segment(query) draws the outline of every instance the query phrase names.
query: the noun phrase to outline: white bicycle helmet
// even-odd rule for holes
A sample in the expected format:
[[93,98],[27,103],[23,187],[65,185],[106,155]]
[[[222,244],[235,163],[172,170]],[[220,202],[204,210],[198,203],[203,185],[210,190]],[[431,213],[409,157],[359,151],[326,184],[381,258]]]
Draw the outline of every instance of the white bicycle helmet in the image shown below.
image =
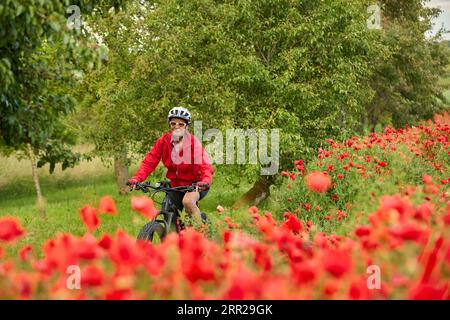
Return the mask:
[[171,118],[178,118],[186,120],[188,125],[190,124],[191,119],[191,115],[188,109],[185,108],[180,106],[178,106],[173,108],[169,111],[167,119],[168,119],[168,122],[170,122]]

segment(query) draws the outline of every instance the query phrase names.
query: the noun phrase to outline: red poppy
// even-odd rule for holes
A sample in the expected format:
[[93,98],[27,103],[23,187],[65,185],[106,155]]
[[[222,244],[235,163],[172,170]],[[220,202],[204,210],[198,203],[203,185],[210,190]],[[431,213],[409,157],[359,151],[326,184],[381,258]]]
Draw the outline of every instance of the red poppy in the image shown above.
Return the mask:
[[426,174],[425,173],[422,177],[422,180],[424,184],[428,185],[433,183],[433,179],[430,175]]
[[3,241],[7,242],[11,242],[20,237],[24,234],[24,230],[21,228],[19,220],[15,218],[9,217],[3,217],[5,218],[0,218],[0,240]]
[[311,261],[306,261],[304,262],[292,264],[292,268],[294,280],[299,284],[306,284],[310,283],[316,279],[318,274],[318,266],[314,263]]
[[100,201],[98,210],[100,214],[101,213],[106,213],[114,215],[118,212],[117,211],[116,206],[114,200],[109,196],[104,196]]
[[111,247],[112,241],[112,239],[110,235],[106,234],[104,234],[98,242],[98,246],[106,250],[107,250]]
[[140,196],[138,197],[132,197],[131,202],[132,209],[140,213],[145,217],[150,220],[154,219],[158,214],[158,212],[154,205],[154,204],[153,200],[148,197],[144,196]]
[[32,252],[32,248],[31,245],[26,245],[21,248],[19,252],[19,257],[22,261],[26,261],[27,259],[28,254]]
[[371,231],[370,227],[366,226],[360,226],[356,228],[355,231],[356,236],[361,237],[367,236],[369,235]]
[[434,285],[427,283],[420,283],[419,285],[412,290],[411,290],[409,298],[415,300],[439,300],[444,299],[448,288],[448,283],[438,286],[439,285]]
[[327,191],[331,186],[332,185],[331,178],[329,175],[324,173],[320,171],[315,171],[317,172],[312,172],[305,176],[305,180],[307,187],[311,190],[315,192],[320,193]]
[[349,252],[336,249],[324,249],[322,255],[322,262],[325,270],[332,275],[337,278],[341,277],[348,272],[349,272],[352,266],[352,260],[351,256]]
[[347,213],[345,211],[339,210],[336,213],[336,214],[338,217],[339,222],[341,220],[343,219],[341,218],[345,218],[347,217]]
[[258,243],[253,246],[252,247],[254,255],[254,260],[255,264],[259,266],[262,270],[267,271],[271,271],[272,267],[272,262],[271,257],[268,251],[269,251],[269,246],[265,244],[259,243]]
[[249,213],[254,214],[258,214],[258,208],[255,206],[253,206],[249,208],[248,211]]
[[290,230],[295,233],[302,231],[303,227],[302,223],[292,214],[291,213],[287,213],[284,217],[288,220],[283,223],[283,226],[289,230]]
[[289,177],[289,173],[285,171],[282,171],[281,174],[282,177]]
[[105,275],[104,274],[103,270],[93,265],[90,265],[81,270],[80,275],[81,273],[81,286],[101,286],[104,282]]
[[79,239],[76,246],[77,252],[79,258],[88,260],[92,260],[96,258],[100,255],[97,239],[91,234],[86,234],[83,238]]
[[378,166],[383,167],[385,167],[389,164],[385,163],[387,162],[382,161],[378,162]]
[[97,215],[96,210],[92,207],[88,205],[82,208],[80,213],[83,222],[88,231],[91,232],[98,228],[99,224],[99,219]]
[[438,262],[437,257],[439,251],[443,244],[444,240],[444,239],[441,235],[436,241],[433,249],[430,254],[429,254],[425,264],[425,269],[424,269],[421,281],[424,283],[428,282],[430,278],[434,268],[435,268]]
[[419,242],[423,239],[424,241],[427,234],[425,229],[420,227],[417,225],[410,222],[406,222],[401,224],[400,224],[390,228],[389,231],[392,235],[403,240],[409,240]]
[[116,263],[118,267],[124,268],[131,267],[135,266],[139,261],[139,257],[136,250],[136,241],[123,231],[119,229],[116,233],[115,238],[109,250],[109,254],[112,260]]

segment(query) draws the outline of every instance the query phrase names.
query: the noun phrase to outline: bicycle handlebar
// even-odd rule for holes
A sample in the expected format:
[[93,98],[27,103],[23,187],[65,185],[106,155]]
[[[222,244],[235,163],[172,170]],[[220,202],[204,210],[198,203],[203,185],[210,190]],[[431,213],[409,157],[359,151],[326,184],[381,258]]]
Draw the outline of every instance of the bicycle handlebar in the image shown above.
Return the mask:
[[[151,185],[151,183],[149,182],[145,182],[143,183],[139,183],[135,184],[135,188],[136,190],[140,190],[145,193],[146,193],[150,192],[149,188],[150,188],[156,191],[161,191],[165,192],[170,191],[178,191],[182,192],[187,191],[193,191],[197,188],[193,185],[186,186],[170,187],[164,187],[162,186],[164,185],[159,182],[155,185]],[[134,190],[130,187],[130,191]]]

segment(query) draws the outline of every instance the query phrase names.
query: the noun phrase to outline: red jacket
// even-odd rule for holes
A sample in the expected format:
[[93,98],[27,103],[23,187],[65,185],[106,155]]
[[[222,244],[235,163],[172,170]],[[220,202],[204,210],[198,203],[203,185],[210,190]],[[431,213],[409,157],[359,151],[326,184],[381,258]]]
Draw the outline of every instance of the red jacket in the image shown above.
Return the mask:
[[155,169],[161,160],[168,170],[166,176],[171,182],[171,187],[190,185],[194,182],[203,182],[211,185],[212,181],[213,171],[214,171],[207,154],[200,142],[194,135],[187,132],[183,139],[183,145],[177,156],[175,150],[172,157],[173,145],[171,138],[171,132],[168,132],[158,139],[152,148],[148,153],[142,162],[138,170],[132,179],[136,179],[140,182],[144,181]]

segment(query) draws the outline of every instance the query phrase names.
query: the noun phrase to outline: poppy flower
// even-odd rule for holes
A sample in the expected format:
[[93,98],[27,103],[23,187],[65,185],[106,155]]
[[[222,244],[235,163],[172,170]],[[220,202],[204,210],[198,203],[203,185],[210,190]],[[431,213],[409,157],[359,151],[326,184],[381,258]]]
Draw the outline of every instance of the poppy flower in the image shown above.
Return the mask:
[[154,219],[158,214],[158,212],[154,205],[154,204],[153,200],[148,197],[144,196],[140,196],[138,197],[132,197],[131,202],[132,209],[140,213],[146,218],[150,220]]
[[89,232],[91,232],[98,228],[99,224],[99,219],[97,215],[96,210],[92,207],[88,205],[88,206],[83,207],[80,212],[82,221]]
[[248,211],[249,213],[254,214],[258,214],[258,208],[255,206],[253,206],[249,208]]
[[100,214],[101,213],[105,213],[114,215],[117,214],[117,211],[115,203],[113,199],[109,196],[104,196],[100,201],[98,210]]
[[119,268],[124,267],[130,267],[135,266],[139,259],[137,252],[136,241],[127,234],[122,230],[118,230],[116,233],[115,238],[109,250],[109,254],[112,261],[114,261]]
[[320,171],[315,171],[317,172],[312,172],[305,176],[305,181],[308,188],[313,191],[317,193],[321,193],[326,191],[330,188],[332,184],[330,176]]
[[389,229],[389,233],[394,236],[398,238],[403,240],[407,240],[419,242],[424,239],[424,238],[427,234],[425,230],[415,224],[408,222],[406,222],[401,224],[394,226]]
[[291,213],[287,213],[285,217],[288,220],[283,223],[283,226],[289,230],[290,230],[295,233],[302,231],[303,227],[302,223],[292,214]]
[[447,291],[448,287],[448,283],[445,284],[440,286],[427,283],[420,283],[417,287],[413,288],[410,293],[409,298],[415,300],[441,300],[445,298],[445,294]]
[[324,269],[333,276],[337,278],[341,278],[345,274],[351,270],[352,266],[352,260],[351,256],[349,252],[337,249],[324,249],[322,255],[322,261]]
[[422,177],[422,180],[424,184],[428,185],[433,183],[433,179],[430,175],[426,174],[425,173]]
[[20,237],[24,234],[24,230],[21,228],[20,223],[16,218],[8,217],[4,217],[6,218],[0,218],[0,239],[1,241],[10,242]]
[[81,273],[81,286],[101,286],[104,282],[105,275],[104,274],[103,270],[93,265],[90,265],[81,270],[80,275]]
[[112,241],[112,239],[110,235],[106,234],[104,234],[98,242],[98,246],[106,250],[107,250],[111,247]]
[[370,227],[364,226],[358,226],[355,230],[355,234],[357,237],[361,237],[368,236],[371,232],[371,231]]
[[22,261],[26,261],[27,257],[30,252],[32,252],[32,248],[31,245],[26,245],[21,248],[19,252],[19,257]]
[[292,265],[293,277],[297,284],[307,284],[312,282],[317,278],[318,272],[318,266],[314,263],[310,261],[307,261],[295,264]]

